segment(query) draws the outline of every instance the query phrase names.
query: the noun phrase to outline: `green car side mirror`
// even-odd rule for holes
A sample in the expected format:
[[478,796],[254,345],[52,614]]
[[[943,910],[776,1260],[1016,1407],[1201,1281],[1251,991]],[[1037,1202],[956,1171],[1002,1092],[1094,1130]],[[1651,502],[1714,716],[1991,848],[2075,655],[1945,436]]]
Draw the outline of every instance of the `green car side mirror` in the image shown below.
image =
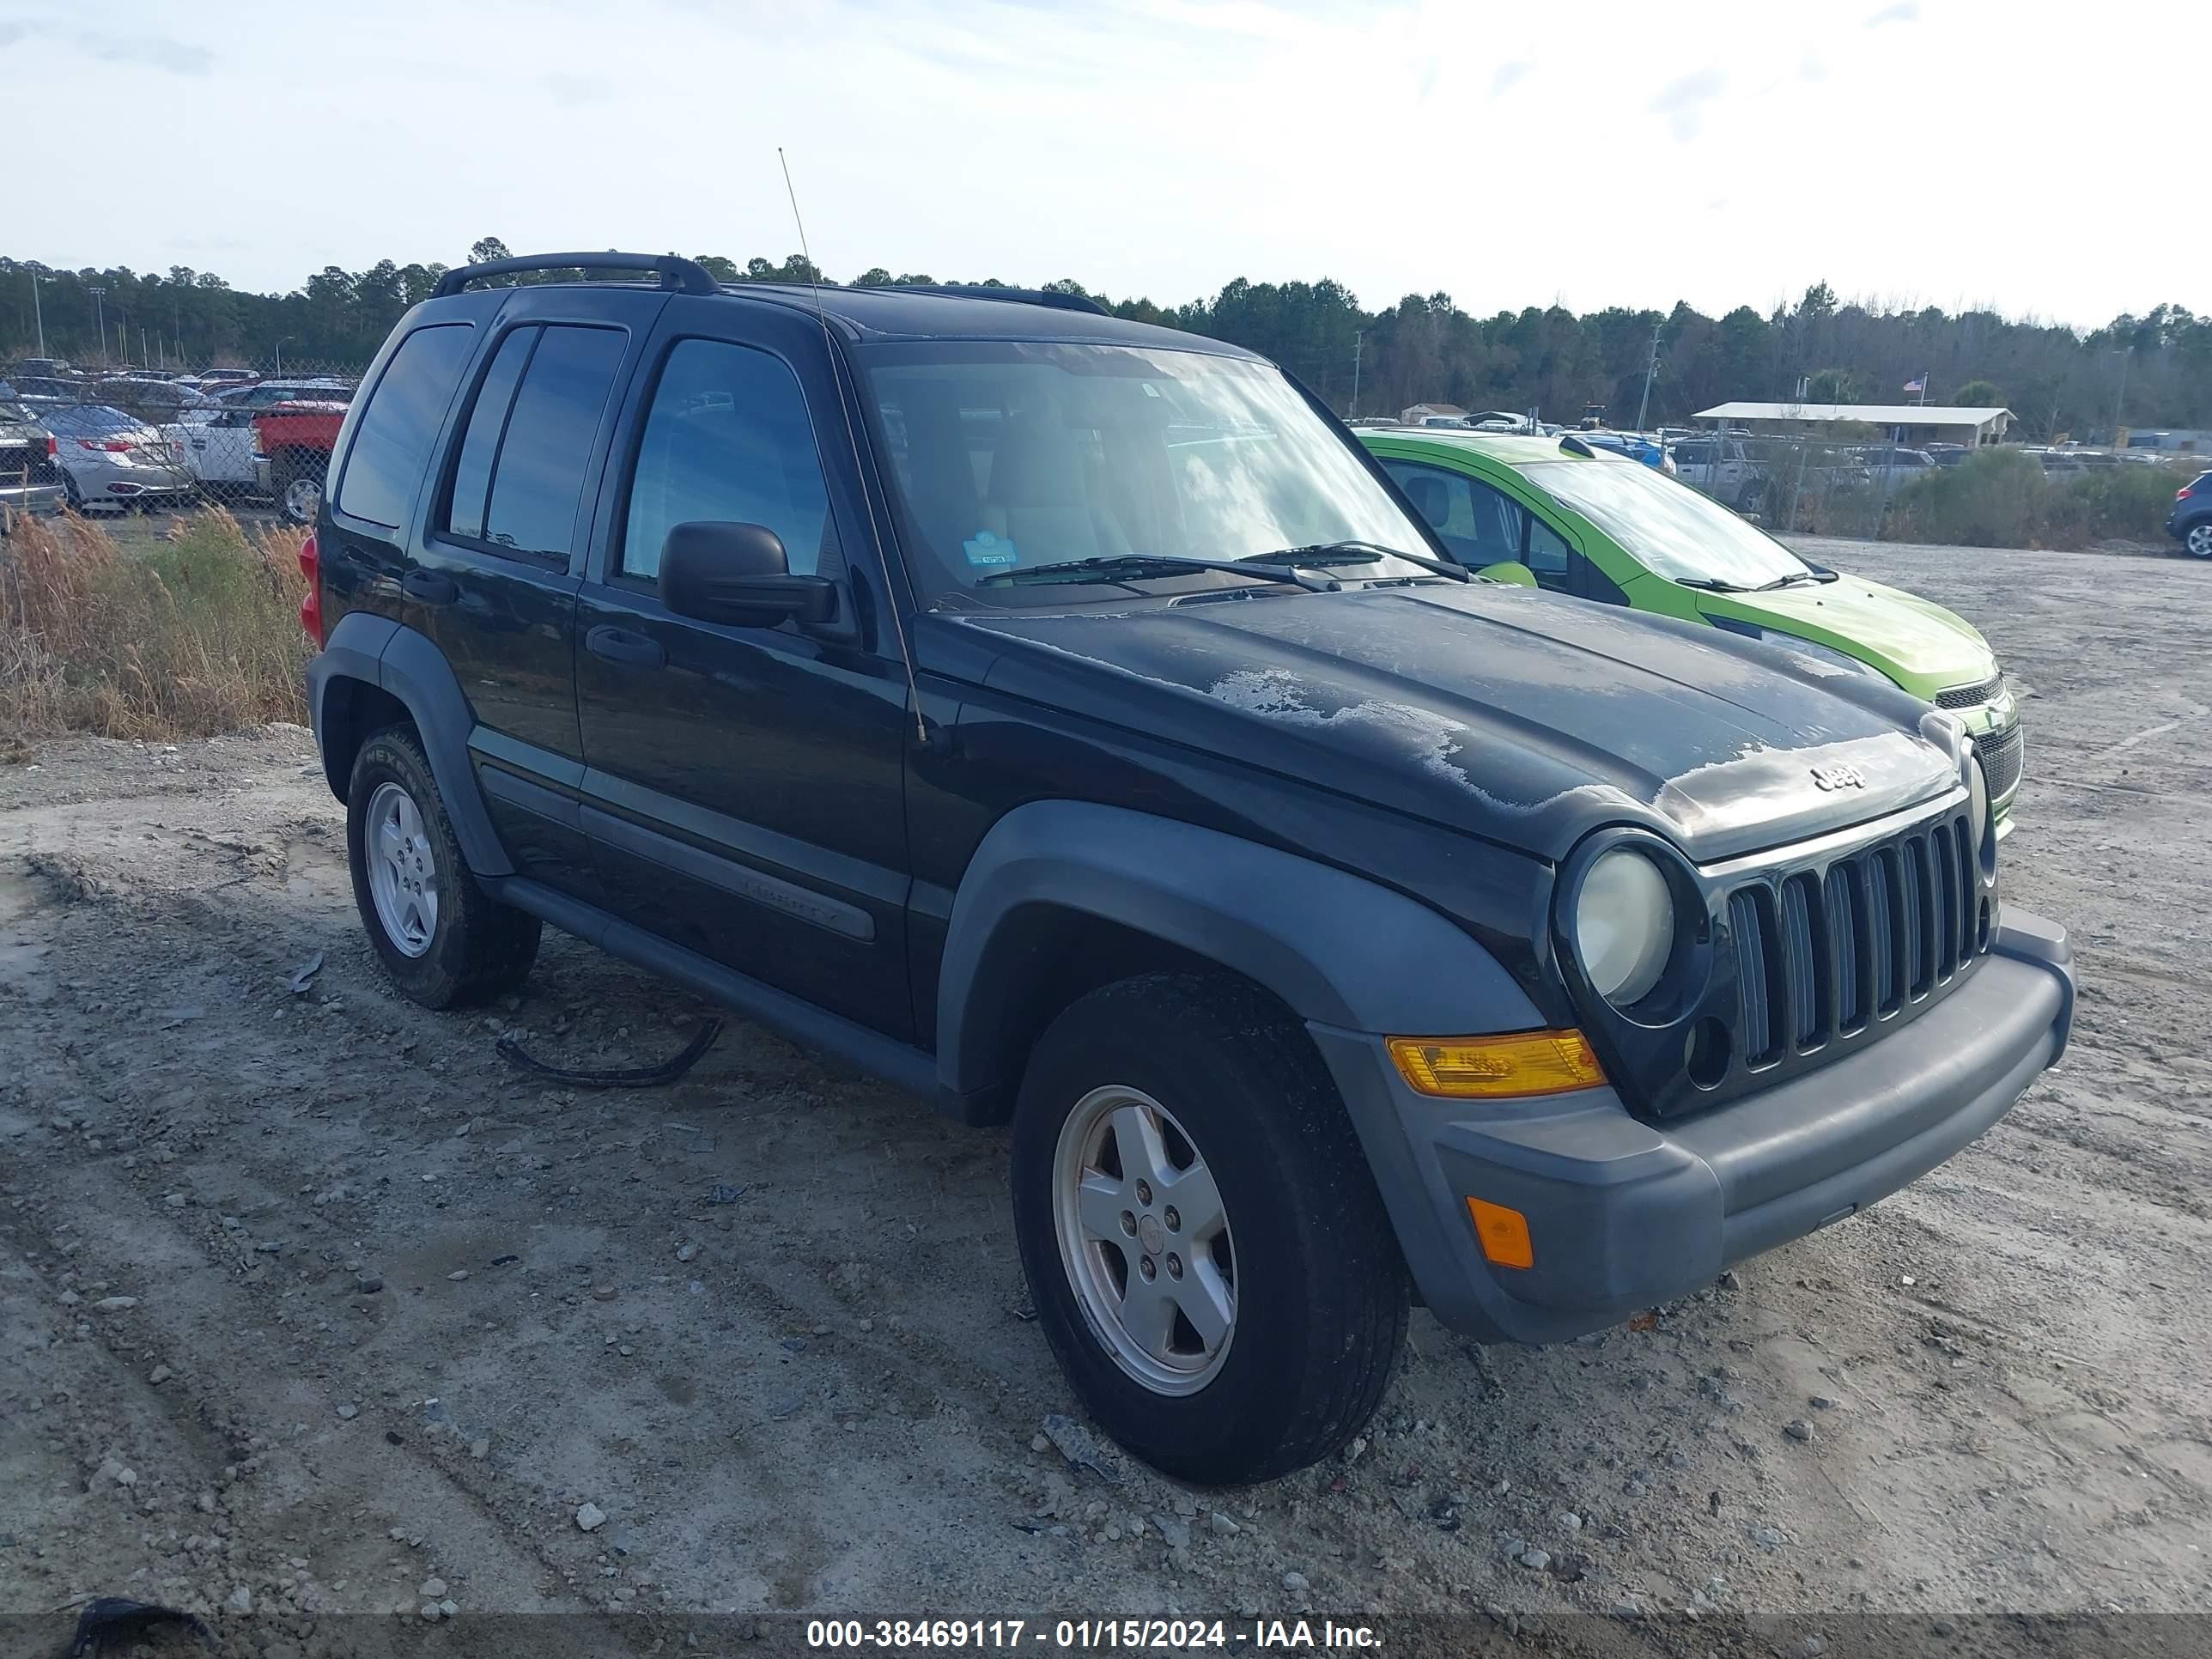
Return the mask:
[[1538,586],[1536,577],[1531,569],[1522,562],[1508,561],[1485,567],[1475,573],[1478,576],[1497,581],[1532,587]]

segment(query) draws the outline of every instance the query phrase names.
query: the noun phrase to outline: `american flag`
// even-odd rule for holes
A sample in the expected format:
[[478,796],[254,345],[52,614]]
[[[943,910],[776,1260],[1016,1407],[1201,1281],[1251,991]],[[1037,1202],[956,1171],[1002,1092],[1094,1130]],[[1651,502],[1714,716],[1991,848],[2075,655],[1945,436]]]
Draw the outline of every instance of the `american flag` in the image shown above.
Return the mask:
[[1905,393],[1919,393],[1924,392],[1926,385],[1926,377],[1923,375],[1905,384],[1902,389]]

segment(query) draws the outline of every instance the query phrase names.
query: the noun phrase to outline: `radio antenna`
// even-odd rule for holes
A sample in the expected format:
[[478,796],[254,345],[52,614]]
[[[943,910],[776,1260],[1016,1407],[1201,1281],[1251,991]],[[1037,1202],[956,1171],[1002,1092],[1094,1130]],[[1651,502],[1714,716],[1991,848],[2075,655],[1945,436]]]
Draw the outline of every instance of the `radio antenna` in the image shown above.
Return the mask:
[[[918,741],[924,749],[930,747],[930,733],[923,713],[915,666],[892,585],[890,550],[877,517],[866,467],[854,427],[843,377],[842,357],[826,319],[818,270],[812,259],[785,150],[779,144],[777,153],[800,243],[817,319],[838,394],[837,401],[855,468],[855,477],[885,579],[884,602],[896,640],[908,688]],[[856,383],[852,389],[852,397],[860,395]]]

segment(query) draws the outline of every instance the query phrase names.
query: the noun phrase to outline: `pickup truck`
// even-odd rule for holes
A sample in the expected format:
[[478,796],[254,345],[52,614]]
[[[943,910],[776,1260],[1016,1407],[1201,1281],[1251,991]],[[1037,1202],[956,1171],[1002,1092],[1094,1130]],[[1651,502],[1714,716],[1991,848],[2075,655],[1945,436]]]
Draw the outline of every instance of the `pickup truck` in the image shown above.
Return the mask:
[[1753,457],[1741,439],[1705,437],[1682,440],[1673,446],[1679,482],[1692,485],[1714,499],[1738,511],[1755,511],[1765,494],[1767,482],[1766,469]]
[[328,464],[348,409],[344,401],[302,398],[277,403],[257,412],[251,417],[254,438],[254,480],[258,490],[273,497],[287,521],[300,525],[313,524],[319,508]]

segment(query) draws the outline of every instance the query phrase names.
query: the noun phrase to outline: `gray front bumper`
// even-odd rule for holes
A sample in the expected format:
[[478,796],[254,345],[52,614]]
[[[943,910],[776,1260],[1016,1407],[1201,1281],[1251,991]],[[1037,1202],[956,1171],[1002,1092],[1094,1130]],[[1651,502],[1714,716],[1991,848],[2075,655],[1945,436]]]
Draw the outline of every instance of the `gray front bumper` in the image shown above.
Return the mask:
[[[2069,945],[2057,925],[2008,906],[1990,954],[1965,986],[1896,1032],[1826,1066],[1680,1122],[1654,1126],[1630,1115],[1610,1088],[1522,1103],[1448,1102],[1416,1094],[1401,1081],[1377,1036],[1310,1026],[1346,1099],[1419,1291],[1443,1324],[1485,1340],[1562,1341],[1711,1284],[1723,1267],[1865,1208],[1941,1164],[1993,1124],[2064,1050],[2075,1000]],[[1465,1204],[1470,1195],[1515,1208],[1527,1216],[1534,1264],[1527,1269],[1495,1267],[1482,1256]]]

